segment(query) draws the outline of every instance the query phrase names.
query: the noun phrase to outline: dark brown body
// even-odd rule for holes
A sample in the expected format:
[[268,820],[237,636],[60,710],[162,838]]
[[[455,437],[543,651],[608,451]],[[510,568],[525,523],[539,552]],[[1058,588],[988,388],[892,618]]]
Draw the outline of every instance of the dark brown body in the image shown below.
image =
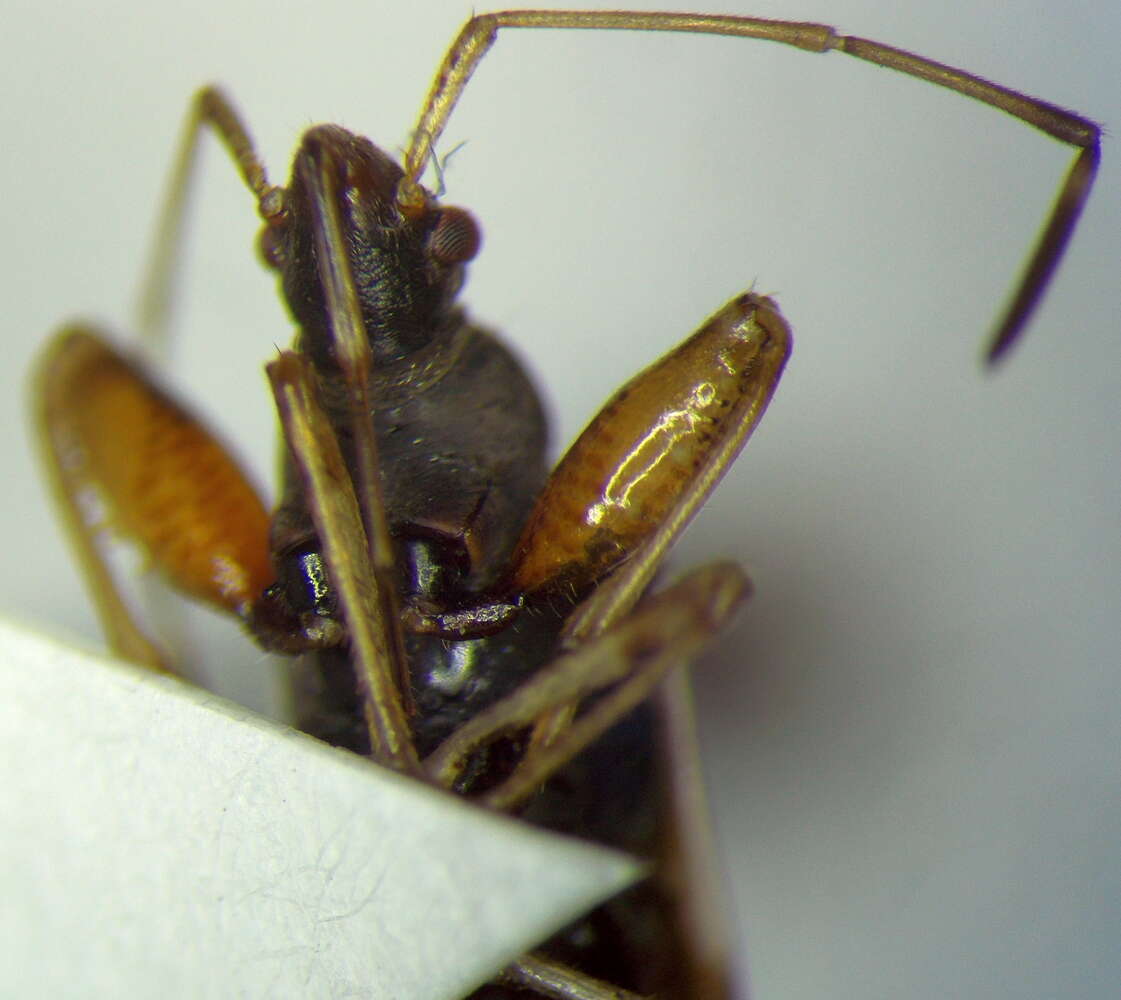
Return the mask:
[[[354,276],[374,357],[369,386],[385,507],[395,548],[402,602],[435,613],[472,608],[496,599],[522,598],[505,590],[511,551],[546,477],[546,427],[539,397],[520,363],[496,337],[472,325],[452,303],[461,281],[462,263],[434,263],[424,249],[436,222],[402,217],[392,199],[401,170],[368,142],[332,126],[310,130],[297,155],[288,196],[288,234],[266,236],[291,310],[301,327],[295,347],[315,364],[320,398],[351,470],[357,463],[348,427],[350,391],[332,353],[330,323],[310,238],[316,222],[303,180],[326,158],[353,194],[341,199]],[[555,654],[557,635],[580,593],[568,590],[531,600],[497,633],[466,638],[405,634],[414,711],[409,723],[422,759],[467,720],[513,690]],[[552,829],[653,856],[657,831],[653,713],[645,708],[624,721],[552,779],[522,816]],[[644,993],[666,987],[667,925],[659,916],[655,890],[644,887],[598,910],[550,944],[552,954],[595,976]],[[328,618],[338,615],[302,482],[288,461],[271,535],[279,581],[268,600],[289,615]],[[320,738],[363,754],[369,751],[368,736],[345,641],[305,656],[295,670],[298,725]],[[520,747],[501,744],[479,756],[461,782],[461,790],[484,788],[505,777]],[[514,996],[508,987],[490,986],[480,996]]]
[[[477,605],[497,583],[532,503],[545,481],[546,427],[537,392],[520,364],[496,337],[472,325],[452,302],[462,280],[462,262],[434,262],[427,248],[438,221],[407,219],[391,200],[402,170],[367,141],[326,125],[309,131],[297,156],[288,197],[289,223],[273,251],[280,268],[285,298],[301,327],[295,347],[314,362],[320,399],[350,470],[356,467],[355,443],[349,427],[351,392],[332,354],[332,335],[310,236],[317,222],[303,179],[323,157],[336,166],[342,183],[362,197],[344,199],[344,226],[352,244],[351,266],[374,359],[367,388],[377,445],[382,495],[394,544],[402,602],[437,612]],[[456,642],[429,636],[406,636],[417,710],[412,723],[421,757],[482,705],[515,686],[529,669],[506,671],[494,659],[526,659],[517,650],[525,644],[520,626],[507,637]],[[285,464],[282,499],[272,521],[271,544],[280,582],[273,595],[291,614],[331,617],[339,613],[326,576],[303,485],[289,460]],[[369,750],[345,649],[329,648],[319,657],[322,680],[301,668],[300,724],[317,735],[365,754]]]
[[[431,355],[440,366],[425,382],[411,385],[407,378],[415,370],[408,359],[374,375],[371,387],[385,501],[398,558],[401,594],[441,611],[477,604],[503,570],[521,526],[545,477],[545,424],[536,392],[518,363],[498,340],[461,320]],[[524,677],[526,670],[509,669],[509,660],[522,660],[523,626],[515,624],[511,635],[453,642],[434,636],[406,636],[418,712],[412,723],[422,757],[484,703],[506,693]],[[325,681],[320,686],[302,665],[298,705],[300,726],[329,741],[365,753],[369,747],[352,674],[341,651],[328,650],[318,657]],[[326,613],[334,613],[330,592],[317,593],[308,577],[308,563],[318,559],[317,541],[299,479],[289,467],[284,478],[284,494],[273,523],[274,562],[289,587],[289,602],[313,599],[324,602]],[[328,400],[337,381],[329,374],[321,382]]]

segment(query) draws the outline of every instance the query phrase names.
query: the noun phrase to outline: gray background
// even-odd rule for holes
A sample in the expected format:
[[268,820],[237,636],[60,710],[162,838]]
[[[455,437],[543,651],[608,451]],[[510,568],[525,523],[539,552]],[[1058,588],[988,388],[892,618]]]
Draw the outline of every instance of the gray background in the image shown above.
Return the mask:
[[[501,38],[450,126],[444,148],[468,140],[448,169],[449,200],[473,208],[487,234],[466,301],[519,344],[546,385],[563,443],[617,384],[745,286],[777,295],[796,332],[795,357],[763,427],[674,557],[678,566],[729,555],[747,564],[759,589],[750,609],[696,672],[705,756],[745,963],[757,997],[1104,996],[1121,974],[1118,948],[1119,533],[1117,293],[1121,202],[1112,146],[1074,246],[1026,341],[997,379],[978,372],[978,345],[1009,287],[1071,155],[1048,139],[969,102],[847,59],[727,40],[521,32]],[[33,353],[60,320],[81,314],[125,330],[154,212],[188,95],[205,80],[223,81],[238,99],[279,182],[300,129],[334,119],[392,148],[404,141],[436,63],[469,7],[460,3],[290,5],[202,0],[184,8],[131,3],[8,5],[0,51],[4,136],[0,271],[6,533],[0,614],[93,639],[97,630],[50,515],[28,450],[23,383]],[[729,11],[827,22],[967,68],[1114,125],[1121,120],[1116,49],[1121,20],[1114,3],[1083,4],[1062,13],[1034,3],[775,2]],[[289,339],[289,324],[252,254],[253,208],[221,156],[207,155],[179,319],[174,378],[236,440],[268,482],[274,435],[260,364]],[[255,689],[259,653],[208,619],[219,649],[205,654],[228,690]]]

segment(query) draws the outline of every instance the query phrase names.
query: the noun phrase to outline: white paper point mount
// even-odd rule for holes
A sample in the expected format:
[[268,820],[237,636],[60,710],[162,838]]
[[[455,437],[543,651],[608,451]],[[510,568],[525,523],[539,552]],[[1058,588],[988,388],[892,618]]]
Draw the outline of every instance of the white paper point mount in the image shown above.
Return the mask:
[[330,997],[430,1000],[459,997],[509,960],[642,874],[634,860],[490,815],[260,718],[201,690],[94,656],[0,623],[0,862],[4,883],[0,922],[0,979],[13,996],[83,997]]

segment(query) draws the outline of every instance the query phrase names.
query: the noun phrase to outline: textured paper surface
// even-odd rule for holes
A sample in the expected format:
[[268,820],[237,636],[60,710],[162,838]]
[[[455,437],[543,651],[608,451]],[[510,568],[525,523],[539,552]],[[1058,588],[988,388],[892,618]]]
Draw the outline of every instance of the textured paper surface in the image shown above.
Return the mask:
[[494,817],[262,719],[193,687],[80,652],[9,626],[0,629],[0,869],[4,874],[0,963],[5,995],[64,997],[242,997],[455,998],[585,909],[634,880],[639,867],[630,859]]

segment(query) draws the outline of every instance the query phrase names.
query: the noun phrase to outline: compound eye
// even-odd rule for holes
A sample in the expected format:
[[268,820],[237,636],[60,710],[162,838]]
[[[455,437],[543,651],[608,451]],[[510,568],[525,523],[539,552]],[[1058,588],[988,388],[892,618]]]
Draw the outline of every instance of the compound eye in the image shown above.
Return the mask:
[[481,241],[481,234],[478,225],[470,213],[463,209],[455,207],[442,207],[439,213],[439,218],[428,238],[428,251],[435,260],[444,264],[458,264],[471,260],[478,252]]
[[286,228],[278,223],[268,223],[260,232],[258,238],[258,250],[263,261],[267,267],[279,271],[283,268],[285,257],[285,248]]

